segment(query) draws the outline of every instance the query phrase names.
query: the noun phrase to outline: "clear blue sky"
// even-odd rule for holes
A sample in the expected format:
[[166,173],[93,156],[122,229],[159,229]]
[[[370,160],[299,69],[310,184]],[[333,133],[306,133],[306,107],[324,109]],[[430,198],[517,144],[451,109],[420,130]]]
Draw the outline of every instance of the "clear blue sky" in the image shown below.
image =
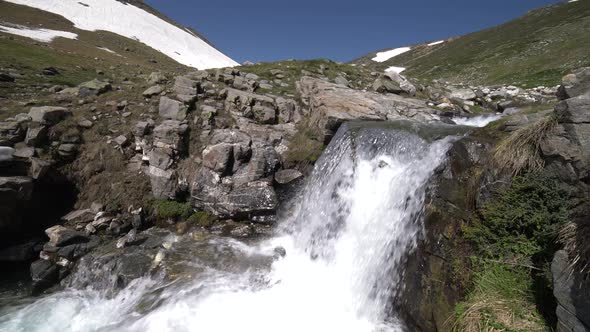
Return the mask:
[[191,27],[209,39],[215,46],[238,62],[251,61],[274,61],[288,59],[302,59],[325,58],[343,62],[352,60],[378,50],[446,38],[479,30],[499,24],[520,16],[531,9],[559,2],[555,0],[358,0],[163,0],[143,0],[148,4],[183,25]]

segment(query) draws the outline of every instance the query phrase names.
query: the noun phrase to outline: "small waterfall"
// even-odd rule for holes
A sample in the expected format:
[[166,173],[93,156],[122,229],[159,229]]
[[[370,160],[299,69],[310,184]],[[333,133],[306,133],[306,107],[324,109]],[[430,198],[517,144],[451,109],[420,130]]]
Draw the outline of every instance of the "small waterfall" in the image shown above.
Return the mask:
[[285,248],[286,256],[276,259],[268,269],[252,267],[235,271],[213,267],[203,268],[197,258],[191,263],[203,272],[191,280],[169,284],[148,277],[137,279],[113,297],[94,289],[66,289],[0,315],[0,331],[243,331],[247,332],[294,331],[404,331],[403,322],[396,318],[390,307],[400,289],[404,258],[415,248],[423,230],[421,220],[427,183],[436,169],[443,162],[453,138],[449,137],[431,142],[405,131],[374,126],[353,128],[343,125],[318,161],[299,202],[289,216],[283,220],[275,237],[252,246],[224,241],[226,247],[243,254],[237,255],[243,262],[255,256],[272,256],[273,249],[279,246]]

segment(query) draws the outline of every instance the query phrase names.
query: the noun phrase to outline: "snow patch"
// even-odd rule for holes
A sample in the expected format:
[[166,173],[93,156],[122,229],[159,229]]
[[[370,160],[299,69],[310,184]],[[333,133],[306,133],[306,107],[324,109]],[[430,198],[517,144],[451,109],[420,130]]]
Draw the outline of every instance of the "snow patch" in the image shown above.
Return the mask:
[[61,37],[71,39],[77,39],[77,34],[69,32],[56,30],[46,29],[33,29],[28,27],[22,26],[12,26],[12,27],[0,25],[0,32],[4,32],[29,38],[39,41],[44,42],[50,42],[57,37]]
[[438,41],[427,44],[427,46],[432,46],[444,43],[445,41],[446,40],[442,40]]
[[380,62],[384,62],[394,57],[409,51],[412,49],[409,47],[400,47],[402,48],[398,48],[387,51],[382,52],[378,52],[374,58],[372,58],[373,61]]
[[99,49],[105,51],[109,53],[114,54],[118,56],[122,56],[116,52],[105,47],[96,47]]
[[384,71],[387,72],[395,72],[399,74],[400,73],[407,69],[403,67],[401,67],[391,66]]
[[73,22],[76,28],[91,31],[102,30],[112,32],[119,35],[137,40],[157,50],[182,64],[202,69],[237,66],[237,63],[201,39],[182,29],[171,24],[148,12],[135,6],[115,0],[84,0],[83,5],[79,4],[77,0],[6,0],[9,2],[32,7],[60,15]]

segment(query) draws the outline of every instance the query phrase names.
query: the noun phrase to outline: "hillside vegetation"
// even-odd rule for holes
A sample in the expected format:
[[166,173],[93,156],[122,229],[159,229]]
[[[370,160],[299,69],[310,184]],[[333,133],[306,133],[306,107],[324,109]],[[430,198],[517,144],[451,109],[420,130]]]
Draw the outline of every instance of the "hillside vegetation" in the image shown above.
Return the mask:
[[489,29],[450,39],[443,43],[431,46],[421,44],[413,46],[412,50],[381,63],[372,61],[375,52],[353,62],[380,72],[391,66],[395,66],[407,68],[404,74],[408,76],[427,80],[440,79],[455,83],[488,84],[517,84],[529,87],[541,85],[551,86],[559,84],[561,77],[574,69],[590,65],[590,1],[579,1],[568,3],[562,3],[534,10],[517,19]]

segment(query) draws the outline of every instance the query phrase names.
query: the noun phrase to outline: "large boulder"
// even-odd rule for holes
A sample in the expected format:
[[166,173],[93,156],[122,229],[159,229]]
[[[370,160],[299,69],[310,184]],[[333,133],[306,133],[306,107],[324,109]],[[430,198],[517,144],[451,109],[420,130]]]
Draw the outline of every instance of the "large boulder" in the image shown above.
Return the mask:
[[82,233],[60,225],[47,228],[45,232],[49,239],[49,243],[56,247],[60,247],[78,243],[87,243],[90,239],[86,235]]
[[96,96],[102,94],[111,90],[113,86],[108,82],[102,81],[95,79],[90,81],[82,83],[78,87],[78,95],[83,98],[91,96]]
[[231,171],[233,166],[233,152],[233,145],[228,143],[222,143],[210,146],[209,146],[203,150],[202,157],[202,162],[203,166],[208,168],[220,174],[220,175],[224,175]]
[[163,88],[159,85],[154,85],[147,89],[142,93],[143,96],[147,98],[161,94],[163,92]]
[[224,182],[218,174],[207,168],[201,168],[194,181],[192,192],[192,203],[195,208],[209,212],[223,219],[231,219],[258,221],[272,219],[278,206],[278,200],[275,192],[272,186],[266,181],[254,181],[241,186],[234,187],[229,183]]
[[30,117],[32,122],[35,122],[40,124],[45,125],[51,126],[56,124],[66,118],[73,114],[64,107],[44,106],[40,107],[32,107],[29,112]]
[[475,92],[471,89],[465,88],[459,88],[455,89],[451,89],[450,96],[449,98],[454,99],[464,100],[467,101],[475,99],[477,97]]
[[193,80],[188,77],[184,76],[179,76],[174,79],[176,80],[172,89],[178,99],[185,103],[189,106],[192,106],[196,100],[200,85],[197,81]]
[[178,120],[184,120],[187,115],[188,107],[183,103],[179,101],[169,98],[165,96],[160,97],[159,110],[159,115],[165,119]]
[[558,89],[557,93],[557,97],[562,100],[579,96],[589,91],[590,91],[590,67],[586,67],[579,70],[571,74],[569,74],[563,77],[562,82]]
[[416,87],[403,76],[397,72],[393,71],[386,71],[382,77],[387,78],[393,82],[395,82],[400,88],[402,93],[404,93],[410,96],[415,96],[416,94]]
[[32,199],[34,186],[32,178],[24,176],[11,176],[9,177],[0,177],[0,238],[9,237],[25,230],[32,224],[36,223],[36,220],[25,220],[23,211],[29,206]]
[[232,179],[235,184],[240,185],[259,180],[273,175],[280,165],[280,160],[279,156],[272,145],[257,145],[253,147],[252,157],[246,165],[237,170]]
[[590,177],[590,148],[590,112],[587,111],[590,107],[590,92],[588,93],[562,101],[555,107],[555,113],[558,118],[558,123],[547,138],[543,141],[540,146],[543,157],[547,160],[546,167],[550,169],[564,181],[571,183]]
[[16,121],[9,121],[5,122],[0,122],[0,146],[12,146],[17,143],[24,140],[25,135],[25,131],[20,123]]
[[164,120],[161,124],[154,128],[153,132],[154,136],[154,146],[159,147],[168,147],[173,149],[177,151],[184,151],[186,147],[185,140],[185,135],[188,129],[188,125],[179,121],[175,120]]
[[383,94],[359,91],[322,80],[309,77],[302,77],[299,86],[303,100],[307,105],[311,114],[310,120],[312,125],[316,126],[322,135],[325,143],[329,141],[343,122],[353,120],[383,120],[410,119],[427,122],[436,120],[435,110],[425,106],[423,101],[416,99],[408,98],[393,94]]
[[554,285],[553,293],[557,301],[557,309],[556,311],[558,319],[557,332],[584,331],[590,331],[590,298],[587,292],[581,291],[590,289],[590,282],[571,269],[567,253],[562,250],[555,254],[551,267]]

